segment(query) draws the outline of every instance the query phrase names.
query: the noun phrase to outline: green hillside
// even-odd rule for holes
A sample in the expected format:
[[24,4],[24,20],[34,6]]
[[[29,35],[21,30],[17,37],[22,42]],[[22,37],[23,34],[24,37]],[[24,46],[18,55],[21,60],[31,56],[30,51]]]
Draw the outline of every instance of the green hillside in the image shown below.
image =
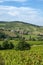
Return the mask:
[[[4,22],[2,21],[2,22],[0,22],[0,65],[43,65],[43,26],[33,25],[34,24],[24,23],[25,22],[13,21],[13,22]],[[16,50],[17,49],[17,45],[19,45],[19,47],[18,48],[21,47],[21,48],[24,48],[24,46],[25,46],[25,48],[27,49],[28,46],[27,46],[28,43],[30,45],[30,49],[27,50],[22,50],[22,51],[21,50]],[[26,46],[22,44],[24,42],[26,43]],[[19,36],[23,36],[23,40],[22,37],[19,37]],[[13,47],[12,47],[13,44]],[[22,41],[22,43],[21,42]],[[25,38],[24,37],[25,37]],[[25,40],[24,39],[25,39]],[[22,44],[22,45],[21,45]],[[23,46],[22,45],[23,45]],[[19,60],[18,60],[19,59]]]
[[35,24],[26,23],[19,21],[14,21],[8,22],[0,21],[0,31],[3,32],[8,35],[12,37],[15,37],[17,35],[23,35],[21,36],[26,37],[27,40],[31,35],[34,39],[34,36],[36,38],[38,36],[43,36],[43,26],[33,25]]
[[8,29],[19,30],[29,31],[34,32],[43,32],[43,27],[41,26],[31,24],[18,21],[6,22],[1,22],[0,20],[0,28]]

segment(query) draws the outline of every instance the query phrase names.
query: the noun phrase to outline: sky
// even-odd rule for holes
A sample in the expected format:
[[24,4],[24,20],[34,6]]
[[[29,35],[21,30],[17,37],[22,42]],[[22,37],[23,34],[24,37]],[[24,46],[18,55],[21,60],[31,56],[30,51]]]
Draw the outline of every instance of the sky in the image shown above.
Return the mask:
[[21,21],[29,23],[43,26],[43,0],[0,0],[0,21]]

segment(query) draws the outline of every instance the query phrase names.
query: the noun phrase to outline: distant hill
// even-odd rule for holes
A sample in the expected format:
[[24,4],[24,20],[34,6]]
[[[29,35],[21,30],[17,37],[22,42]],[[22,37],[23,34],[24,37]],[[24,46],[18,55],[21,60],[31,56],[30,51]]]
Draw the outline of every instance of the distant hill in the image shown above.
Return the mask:
[[13,31],[13,30],[16,31],[20,32],[18,31],[26,32],[34,34],[43,34],[43,26],[33,25],[35,24],[26,23],[19,21],[12,21],[10,22],[0,21],[0,29],[10,30]]

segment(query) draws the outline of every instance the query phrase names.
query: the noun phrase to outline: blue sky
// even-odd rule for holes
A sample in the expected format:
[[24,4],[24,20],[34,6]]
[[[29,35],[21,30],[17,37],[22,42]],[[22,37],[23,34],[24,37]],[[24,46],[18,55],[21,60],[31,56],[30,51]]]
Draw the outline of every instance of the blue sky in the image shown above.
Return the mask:
[[21,21],[30,23],[38,25],[43,25],[43,0],[0,0],[0,21]]

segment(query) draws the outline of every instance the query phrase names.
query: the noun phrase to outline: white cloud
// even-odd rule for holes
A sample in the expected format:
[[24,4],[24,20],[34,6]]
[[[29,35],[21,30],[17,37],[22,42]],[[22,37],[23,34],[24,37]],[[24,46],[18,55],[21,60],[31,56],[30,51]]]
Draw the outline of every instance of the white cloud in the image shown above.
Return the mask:
[[8,1],[12,1],[23,2],[28,1],[26,0],[5,0]]
[[39,10],[28,7],[19,7],[7,6],[0,6],[0,20],[10,20],[8,21],[15,20],[13,21],[17,20],[27,22],[36,24],[40,24],[41,25],[40,23],[42,22],[43,24],[43,12]]
[[28,0],[0,0],[0,2],[8,1],[12,1],[21,2],[26,2]]
[[43,0],[36,0],[39,1],[43,1]]
[[1,4],[3,1],[0,1]]

